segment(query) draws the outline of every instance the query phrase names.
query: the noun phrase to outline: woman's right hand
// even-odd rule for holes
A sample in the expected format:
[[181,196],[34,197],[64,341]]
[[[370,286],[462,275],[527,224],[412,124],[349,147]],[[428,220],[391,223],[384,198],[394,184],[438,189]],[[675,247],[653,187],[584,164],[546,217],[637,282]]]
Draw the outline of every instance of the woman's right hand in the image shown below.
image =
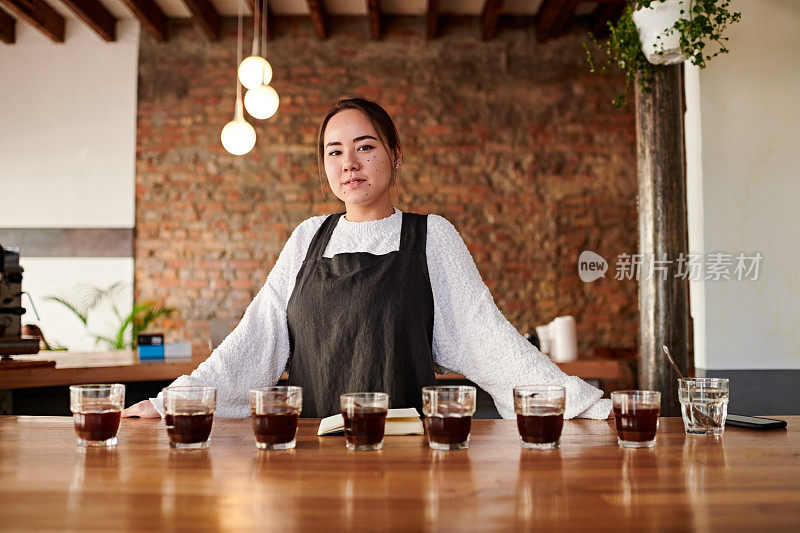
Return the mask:
[[161,416],[149,400],[144,400],[129,407],[123,410],[121,414],[122,417],[158,418]]

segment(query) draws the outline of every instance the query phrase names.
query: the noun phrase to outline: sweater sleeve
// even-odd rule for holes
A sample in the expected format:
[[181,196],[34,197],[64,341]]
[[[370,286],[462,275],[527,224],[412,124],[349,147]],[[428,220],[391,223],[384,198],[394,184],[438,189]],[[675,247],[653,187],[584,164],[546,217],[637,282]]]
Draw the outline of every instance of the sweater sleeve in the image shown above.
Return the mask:
[[[217,388],[217,401],[216,414],[221,417],[246,417],[250,415],[249,398],[249,387],[275,385],[283,372],[288,360],[290,349],[286,312],[288,301],[293,289],[295,280],[311,239],[325,217],[314,217],[299,225],[287,241],[265,283],[248,307],[238,325],[211,354],[189,375],[180,376],[170,386],[213,386]],[[157,411],[164,417],[163,392],[150,399]]]
[[505,418],[514,418],[513,387],[519,385],[548,384],[565,386],[566,392],[565,418],[577,417],[606,418],[611,408],[609,400],[600,400],[603,392],[576,377],[567,375],[516,331],[514,327],[501,313],[484,283],[464,242],[457,230],[445,219],[436,215],[428,215],[427,260],[434,300],[433,356],[437,365],[464,375],[491,395],[500,415]]

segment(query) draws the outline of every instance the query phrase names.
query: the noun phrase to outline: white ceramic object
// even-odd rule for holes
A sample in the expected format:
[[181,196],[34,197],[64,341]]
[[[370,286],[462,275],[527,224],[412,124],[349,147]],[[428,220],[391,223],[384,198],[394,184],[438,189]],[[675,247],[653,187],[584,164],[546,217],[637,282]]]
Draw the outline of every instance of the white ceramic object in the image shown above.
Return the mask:
[[555,362],[563,362],[574,361],[577,357],[577,338],[575,322],[573,316],[562,316],[554,319],[550,326],[553,343],[553,349],[551,355],[551,359]]
[[577,359],[577,338],[575,322],[572,316],[567,315],[555,318],[552,322],[546,325],[536,327],[536,331],[541,346],[540,351],[550,357],[553,362],[567,362]]
[[549,356],[551,352],[552,348],[550,329],[549,324],[547,325],[539,326],[535,327],[540,346],[540,351],[544,354]]
[[[680,36],[677,31],[667,32],[681,16],[680,10],[685,9],[683,0],[667,0],[652,4],[650,8],[636,10],[632,15],[633,20],[637,28],[643,52],[649,62],[654,64],[669,65],[681,63],[686,58],[681,54],[680,45]],[[663,54],[656,53],[663,48]]]

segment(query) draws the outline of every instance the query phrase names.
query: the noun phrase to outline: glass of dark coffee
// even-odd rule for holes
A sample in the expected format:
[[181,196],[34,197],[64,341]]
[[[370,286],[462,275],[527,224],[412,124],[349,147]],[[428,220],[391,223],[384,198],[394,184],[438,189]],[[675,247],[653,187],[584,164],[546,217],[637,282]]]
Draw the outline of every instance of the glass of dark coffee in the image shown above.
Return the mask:
[[256,447],[260,449],[273,450],[280,450],[291,449],[295,447],[299,415],[302,409],[302,388],[297,386],[272,386],[270,387],[250,388],[250,397],[251,415]]
[[520,434],[522,447],[530,449],[546,450],[560,447],[560,437],[562,432],[566,393],[564,387],[551,385],[527,385],[513,388],[514,405],[517,421],[518,430]]
[[456,450],[468,448],[472,418],[475,411],[476,401],[476,388],[471,386],[431,386],[422,388],[423,411],[425,418],[425,426],[430,448],[437,450]]
[[216,404],[216,388],[201,386],[176,386],[163,389],[166,428],[171,448],[178,449],[204,449],[208,447]]
[[654,447],[659,418],[661,396],[659,391],[637,390],[611,392],[611,396],[619,445],[628,448],[647,448]]
[[81,446],[94,447],[113,446],[117,444],[117,432],[120,424],[121,412],[124,407],[125,391],[125,386],[121,384],[90,384],[70,386],[70,408],[72,412],[77,436],[77,443]]
[[366,393],[348,393],[340,396],[340,401],[344,424],[346,447],[350,450],[363,451],[380,450],[383,446],[386,416],[388,411],[389,398],[388,394],[380,392],[368,392]]

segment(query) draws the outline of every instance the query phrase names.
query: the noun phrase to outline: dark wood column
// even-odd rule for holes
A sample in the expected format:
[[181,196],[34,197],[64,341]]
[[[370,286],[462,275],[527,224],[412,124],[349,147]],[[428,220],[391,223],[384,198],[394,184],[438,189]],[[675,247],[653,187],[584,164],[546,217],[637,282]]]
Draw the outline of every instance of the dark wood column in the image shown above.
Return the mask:
[[[688,253],[685,164],[681,65],[660,67],[652,84],[652,93],[646,93],[636,86],[637,157],[638,161],[639,252],[642,256],[642,266],[639,279],[640,330],[639,337],[639,388],[660,391],[662,395],[662,416],[680,416],[676,377],[661,352],[661,345],[666,343],[682,371],[687,375],[691,374],[688,347],[688,279],[676,277],[675,261],[680,255]],[[664,258],[672,261],[666,275],[657,270],[648,275],[652,256],[657,260]]]

